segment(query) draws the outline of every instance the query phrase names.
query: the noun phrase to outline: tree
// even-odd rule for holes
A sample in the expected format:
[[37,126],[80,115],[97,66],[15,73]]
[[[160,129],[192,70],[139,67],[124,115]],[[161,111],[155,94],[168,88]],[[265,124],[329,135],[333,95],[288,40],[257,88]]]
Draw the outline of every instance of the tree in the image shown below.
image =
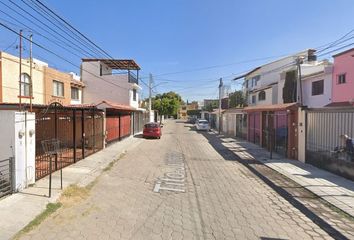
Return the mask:
[[242,107],[247,106],[247,101],[242,91],[240,90],[234,92],[229,94],[229,106],[230,108],[237,107]]
[[152,109],[156,110],[161,114],[159,115],[164,115],[177,116],[177,113],[180,106],[183,102],[181,97],[180,95],[176,93],[171,91],[166,93],[161,94],[157,94],[152,100]]
[[219,107],[219,101],[217,100],[213,101],[212,101],[207,105],[203,107],[203,110],[210,112],[211,112],[215,109]]

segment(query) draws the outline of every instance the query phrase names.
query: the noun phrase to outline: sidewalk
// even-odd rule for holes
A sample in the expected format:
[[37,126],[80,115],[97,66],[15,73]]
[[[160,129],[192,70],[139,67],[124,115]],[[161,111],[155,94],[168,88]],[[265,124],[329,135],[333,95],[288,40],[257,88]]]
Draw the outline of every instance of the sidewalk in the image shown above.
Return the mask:
[[[10,239],[12,237],[45,209],[48,203],[56,202],[60,196],[62,192],[60,189],[60,179],[59,170],[56,173],[52,175],[52,197],[48,199],[48,185],[49,177],[46,177],[36,182],[34,186],[0,200],[0,240]],[[80,186],[85,186],[94,180],[103,172],[103,170],[110,162],[119,157],[120,154],[133,148],[141,142],[140,138],[129,137],[123,141],[115,143],[107,148],[63,169],[63,188],[64,188],[72,184],[77,184]]]
[[354,217],[354,182],[321,169],[315,167],[311,165],[300,162],[301,161],[287,159],[273,152],[273,158],[270,160],[270,153],[266,150],[259,146],[241,139],[237,139],[221,135],[219,137],[225,146],[235,153],[239,157],[243,159],[256,159],[272,169],[287,177],[326,201],[350,215]]

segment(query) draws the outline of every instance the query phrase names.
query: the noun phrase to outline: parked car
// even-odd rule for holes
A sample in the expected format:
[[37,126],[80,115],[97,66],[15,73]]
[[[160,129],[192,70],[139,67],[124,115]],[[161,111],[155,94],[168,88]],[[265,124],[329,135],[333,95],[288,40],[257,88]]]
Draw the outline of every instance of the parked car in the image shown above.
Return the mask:
[[210,129],[209,122],[207,120],[201,119],[199,119],[197,120],[195,125],[197,130],[204,130],[209,131]]
[[189,117],[188,116],[187,122],[193,124],[195,124],[197,119],[197,117],[193,116]]
[[156,122],[152,122],[144,125],[143,133],[143,137],[146,138],[156,138],[160,139],[162,134],[161,128],[163,127],[158,123]]

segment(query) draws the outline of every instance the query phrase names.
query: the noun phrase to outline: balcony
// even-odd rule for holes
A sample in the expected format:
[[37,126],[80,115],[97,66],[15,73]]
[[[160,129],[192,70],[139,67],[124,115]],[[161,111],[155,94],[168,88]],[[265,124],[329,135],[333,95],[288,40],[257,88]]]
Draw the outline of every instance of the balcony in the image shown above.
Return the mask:
[[138,85],[139,85],[138,76],[132,72],[130,71],[128,71],[128,82],[130,83],[134,83]]

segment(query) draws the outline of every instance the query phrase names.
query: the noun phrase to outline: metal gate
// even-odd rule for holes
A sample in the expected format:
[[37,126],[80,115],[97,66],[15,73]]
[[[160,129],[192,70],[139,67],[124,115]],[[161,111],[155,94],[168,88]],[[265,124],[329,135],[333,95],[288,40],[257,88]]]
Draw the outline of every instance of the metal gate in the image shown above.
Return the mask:
[[60,142],[60,156],[55,156],[53,171],[59,170],[61,167],[65,167],[78,161],[103,148],[103,116],[101,112],[96,109],[81,109],[64,107],[59,103],[53,103],[44,109],[36,109],[36,155],[36,180],[44,177],[49,174],[49,166],[50,156],[43,151],[41,142],[45,140],[58,139]]
[[350,179],[354,180],[354,153],[346,150],[345,145],[341,140],[340,135],[347,135],[353,139],[354,139],[354,108],[345,108],[341,109],[337,108],[330,109],[329,107],[325,109],[308,109],[306,116],[306,162]]
[[274,112],[262,112],[262,146],[268,149],[276,152],[284,156],[287,156],[288,150],[288,113],[285,111],[278,111]]
[[12,186],[13,186],[12,182],[13,170],[13,158],[8,158],[10,159],[0,160],[0,198],[13,192],[13,190]]

